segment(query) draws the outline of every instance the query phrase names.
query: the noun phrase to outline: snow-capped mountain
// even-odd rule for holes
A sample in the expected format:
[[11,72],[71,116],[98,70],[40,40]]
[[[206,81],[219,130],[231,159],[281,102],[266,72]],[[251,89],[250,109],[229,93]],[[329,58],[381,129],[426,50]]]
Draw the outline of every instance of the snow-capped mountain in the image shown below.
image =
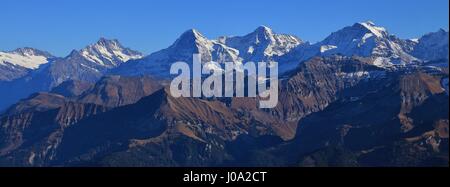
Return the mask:
[[10,81],[21,77],[25,75],[28,71],[36,69],[41,65],[48,63],[50,59],[54,57],[47,52],[42,51],[32,48],[26,47],[24,48],[19,48],[15,50],[8,52],[0,52],[0,81]]
[[196,53],[201,54],[203,62],[215,61],[220,63],[228,61],[237,61],[241,60],[238,57],[239,51],[233,49],[215,41],[208,39],[198,31],[194,29],[192,29],[185,32],[168,48],[155,53],[149,56],[153,61],[167,63],[171,63],[170,60],[173,59],[180,60],[188,62],[192,62],[192,54]]
[[412,51],[414,43],[410,41],[401,40],[395,36],[388,33],[387,29],[377,26],[371,21],[361,22],[334,32],[322,41],[311,45],[300,45],[290,53],[279,59],[281,61],[287,61],[291,63],[295,62],[296,63],[303,61],[315,56],[328,56],[338,54],[346,56],[350,56],[373,57],[373,64],[382,67],[384,67],[401,64],[401,65],[408,64],[418,61],[418,59],[407,53]]
[[169,76],[170,65],[178,61],[188,62],[192,62],[192,54],[200,54],[202,58],[202,62],[208,62],[212,61],[220,63],[229,62],[238,62],[243,60],[239,56],[239,51],[233,48],[231,48],[217,41],[207,39],[207,38],[198,31],[194,29],[190,29],[182,34],[170,47],[156,52],[148,56],[141,59],[131,61],[128,63],[124,64],[111,72],[112,74],[133,75],[139,75],[148,74],[153,76],[164,77]]
[[416,44],[412,53],[415,57],[419,58],[425,61],[441,60],[446,59],[448,60],[449,56],[449,32],[442,29],[438,30],[440,31],[430,33],[423,36],[419,39],[417,41],[417,46]]
[[[210,40],[196,30],[187,30],[169,47],[142,58],[140,53],[124,47],[116,40],[103,39],[80,50],[75,50],[63,58],[53,58],[35,68],[18,66],[8,62],[4,67],[21,68],[28,70],[26,76],[10,81],[0,81],[0,166],[77,166],[89,164],[100,166],[201,166],[234,165],[255,160],[245,165],[252,166],[270,165],[291,166],[318,166],[330,164],[356,166],[435,166],[448,166],[448,72],[429,66],[425,59],[448,58],[448,34],[433,33],[416,40],[403,40],[389,34],[387,30],[370,22],[361,22],[332,33],[326,40],[311,45],[293,36],[276,34],[271,29],[262,26],[246,36],[222,37],[216,40]],[[144,77],[106,76],[104,74],[143,75],[168,77],[170,65],[178,61],[192,62],[192,56],[195,52],[201,54],[203,62],[212,61],[220,62],[279,61],[280,73],[288,71],[279,81],[278,104],[274,109],[258,109],[257,102],[265,98],[175,98],[164,87],[167,81]],[[13,53],[22,56],[45,56],[39,52],[22,49]],[[426,61],[419,65],[405,66],[416,61]],[[393,64],[406,64],[388,70]],[[33,60],[24,65],[40,63]],[[346,158],[336,161],[335,156]]]
[[107,70],[116,67],[129,60],[141,58],[142,54],[141,53],[122,46],[117,40],[109,40],[101,37],[97,42],[86,47],[80,50],[74,50],[65,58],[56,60],[41,71],[47,72],[47,75],[51,75],[52,85],[49,87],[54,87],[67,80],[78,80],[90,82],[94,82],[100,78]]
[[90,61],[106,67],[114,67],[120,64],[129,60],[134,59],[142,58],[142,54],[136,51],[124,47],[116,40],[108,40],[104,38],[100,38],[100,39],[96,44],[92,44],[81,50],[79,52],[83,57]]
[[374,63],[375,65],[382,66],[394,64],[406,64],[417,60],[406,52],[404,50],[405,47],[402,41],[395,36],[388,33],[387,29],[377,26],[371,21],[366,22],[357,23],[352,26],[344,28],[332,34],[324,40],[316,45],[319,49],[321,54],[326,56],[332,54],[340,54],[348,56],[356,55],[366,57],[372,56],[377,58]]
[[47,52],[42,51],[35,49],[27,47],[25,48],[19,48],[13,51],[9,52],[0,52],[0,65],[8,65],[6,64],[13,65],[23,67],[29,69],[36,69],[41,65],[47,63],[49,58],[52,58],[53,56]]
[[[106,71],[110,69],[126,62],[126,60],[140,58],[142,55],[138,52],[124,47],[116,40],[109,40],[102,38],[97,42],[92,44],[81,50],[74,50],[67,56],[63,58],[56,58],[34,70],[23,77],[7,83],[0,83],[0,91],[5,93],[5,99],[0,101],[0,109],[9,104],[13,103],[19,99],[26,97],[32,93],[43,91],[48,91],[66,81],[73,80],[95,83],[98,80],[104,75]],[[10,90],[16,94],[13,95],[7,94],[6,90]]]
[[269,27],[261,26],[251,33],[244,36],[228,37],[221,37],[216,40],[211,40],[207,38],[198,31],[194,29],[189,30],[185,32],[169,47],[154,53],[144,58],[132,61],[121,66],[111,71],[111,74],[132,75],[137,75],[148,74],[159,77],[165,77],[169,76],[170,65],[178,61],[192,62],[192,55],[197,53],[202,56],[202,62],[207,62],[212,61],[220,63],[229,62],[235,62],[237,63],[253,61],[257,62],[262,61],[271,60],[273,56],[279,56],[288,52],[303,42],[295,36],[275,34]]
[[404,40],[388,33],[387,29],[376,25],[369,21],[354,24],[334,32],[322,41],[312,44],[303,41],[293,35],[277,34],[269,27],[261,26],[245,36],[221,37],[212,41],[193,28],[185,32],[169,47],[142,58],[142,54],[122,46],[117,40],[109,40],[102,38],[97,42],[79,50],[74,50],[66,58],[54,58],[48,53],[28,48],[19,49],[11,52],[0,52],[0,80],[9,80],[10,84],[0,82],[0,91],[16,90],[11,102],[37,91],[47,91],[63,82],[70,80],[76,80],[93,83],[106,74],[131,75],[147,75],[168,78],[171,64],[179,61],[192,62],[192,55],[199,53],[202,57],[202,62],[214,61],[219,63],[230,62],[239,63],[253,61],[278,61],[280,74],[296,69],[300,63],[316,56],[330,56],[335,55],[368,57],[368,62],[380,67],[391,67],[398,64],[414,64],[418,62],[430,65],[427,61],[444,58],[448,59],[448,32],[441,30],[435,33],[428,34],[417,40]]
[[228,37],[222,37],[218,39],[218,41],[228,46],[239,50],[239,56],[243,58],[246,62],[250,61],[254,61],[256,62],[266,60],[273,56],[280,56],[290,51],[290,50],[303,43],[303,41],[296,37],[291,35],[283,34],[277,34],[271,29],[265,26],[259,26],[255,31],[244,36]]

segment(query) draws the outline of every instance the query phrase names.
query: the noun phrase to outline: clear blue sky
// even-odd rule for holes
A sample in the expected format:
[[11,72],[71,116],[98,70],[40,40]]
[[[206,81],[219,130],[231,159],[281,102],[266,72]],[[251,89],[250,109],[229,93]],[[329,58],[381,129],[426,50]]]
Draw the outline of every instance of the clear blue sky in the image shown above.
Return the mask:
[[291,0],[151,0],[1,0],[0,5],[1,9],[0,38],[0,50],[11,50],[18,47],[29,46],[48,51],[59,56],[65,56],[73,49],[79,49],[95,41],[100,37],[117,38],[126,46],[143,52],[147,54],[169,46],[181,33],[190,28],[196,28],[209,38],[214,38],[224,35],[242,35],[250,32],[260,25],[266,25],[272,28],[277,32],[293,34],[305,40],[313,42],[319,41],[331,33],[343,27],[360,21],[371,20],[377,24],[386,27],[391,33],[403,38],[416,38],[425,33],[443,28],[448,30],[449,0],[311,0],[307,1]]

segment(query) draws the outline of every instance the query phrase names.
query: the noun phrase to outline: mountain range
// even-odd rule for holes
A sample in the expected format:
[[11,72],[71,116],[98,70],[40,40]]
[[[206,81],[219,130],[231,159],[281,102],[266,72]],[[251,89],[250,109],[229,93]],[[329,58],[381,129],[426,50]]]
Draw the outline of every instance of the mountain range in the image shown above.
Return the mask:
[[264,61],[278,61],[281,74],[297,67],[299,63],[315,56],[328,56],[337,54],[347,56],[371,57],[374,65],[386,68],[390,68],[400,65],[422,64],[426,62],[440,61],[448,59],[448,32],[443,30],[427,34],[419,39],[412,39],[402,40],[388,33],[387,29],[377,26],[371,21],[366,22],[356,23],[333,33],[322,41],[312,44],[303,41],[296,36],[276,33],[271,29],[265,26],[261,26],[245,36],[221,37],[215,40],[208,39],[198,31],[194,29],[186,31],[169,47],[146,56],[138,52],[122,46],[117,40],[108,40],[102,37],[97,43],[92,44],[81,50],[74,50],[67,56],[63,58],[52,57],[49,53],[30,48],[17,49],[13,52],[0,52],[0,90],[14,90],[16,94],[0,102],[0,110],[37,91],[47,91],[67,80],[75,80],[89,82],[94,82],[104,75],[118,75],[131,76],[148,75],[160,78],[167,78],[171,63],[179,61],[192,62],[192,54],[197,53],[201,54],[203,62],[214,61],[221,63],[229,61],[235,62]]
[[[49,61],[43,62],[38,68],[30,70],[31,67],[21,66],[29,72],[14,80],[4,81],[0,82],[1,97],[4,98],[0,102],[0,110],[9,105],[33,93],[41,91],[48,91],[66,81],[74,80],[83,82],[94,83],[106,74],[107,70],[117,67],[121,64],[131,59],[141,58],[142,54],[136,51],[124,47],[116,40],[109,40],[102,38],[97,42],[92,44],[81,50],[74,50],[67,56],[63,58],[53,58]],[[10,60],[7,59],[3,60],[7,67],[14,69],[14,65],[11,65]],[[38,51],[38,50],[27,48],[31,51]],[[24,58],[28,59],[32,58],[25,55]],[[6,89],[10,93],[4,93]],[[10,92],[16,93],[11,96]]]
[[[75,50],[65,57],[55,57],[48,53],[28,47],[0,53],[0,159],[0,165],[9,166],[369,166],[448,166],[448,31],[441,30],[427,34],[418,39],[400,39],[383,28],[369,21],[354,24],[332,33],[322,41],[312,44],[292,35],[280,34],[265,26],[261,26],[245,36],[223,36],[216,39],[209,39],[195,29],[187,30],[169,47],[146,56],[123,46],[116,40],[102,39],[80,50]],[[227,62],[243,63],[251,61],[278,61],[280,70],[279,104],[273,109],[259,109],[256,104],[260,98],[174,98],[167,91],[170,64],[179,61],[192,62],[193,53],[201,54],[203,62],[214,61],[220,64]]]

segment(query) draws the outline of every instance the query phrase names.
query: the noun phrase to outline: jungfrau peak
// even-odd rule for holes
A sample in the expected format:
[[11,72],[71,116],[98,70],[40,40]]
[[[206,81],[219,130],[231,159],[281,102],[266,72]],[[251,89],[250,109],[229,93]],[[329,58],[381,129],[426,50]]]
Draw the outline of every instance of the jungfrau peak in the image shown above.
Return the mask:
[[404,40],[400,39],[393,35],[390,35],[388,31],[383,27],[377,26],[373,21],[367,21],[353,24],[330,34],[327,38],[317,43],[310,45],[307,44],[299,46],[278,60],[291,63],[291,66],[315,56],[329,56],[337,54],[347,56],[352,56],[371,57],[374,65],[381,67],[390,67],[394,65],[404,65],[419,62],[420,60],[409,54],[409,53],[413,47],[411,43]]
[[377,37],[386,37],[389,35],[384,27],[380,27],[376,26],[374,22],[370,21],[365,21],[367,22],[361,22],[356,24],[356,25],[360,25],[364,27],[370,31],[373,34]]
[[[407,64],[417,60],[413,57],[404,51],[401,40],[394,36],[389,34],[385,28],[377,26],[371,21],[365,21],[367,22],[356,23],[352,26],[346,27],[334,33],[318,44],[322,50],[320,51],[322,55],[341,54],[348,56],[352,56],[354,55],[366,57],[372,56],[375,59],[374,64],[380,66],[387,66],[395,64]],[[326,50],[323,50],[325,45]]]

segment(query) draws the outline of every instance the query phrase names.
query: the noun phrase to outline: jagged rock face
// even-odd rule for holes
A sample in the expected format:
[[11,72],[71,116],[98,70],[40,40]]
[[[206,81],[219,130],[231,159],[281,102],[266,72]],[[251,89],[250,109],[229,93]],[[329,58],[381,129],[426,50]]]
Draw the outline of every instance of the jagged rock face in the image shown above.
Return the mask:
[[[413,50],[412,53],[415,57],[422,59],[426,61],[432,61],[436,60],[449,59],[448,53],[449,49],[449,35],[448,31],[441,29],[441,30],[431,33],[425,35],[418,40],[416,45]],[[448,67],[448,62],[447,65]]]
[[[69,127],[78,123],[82,120],[107,111],[113,107],[131,104],[161,88],[158,82],[147,77],[123,77],[115,76],[113,77],[105,77],[90,89],[88,89],[82,94],[68,98],[54,93],[37,93],[9,108],[0,118],[0,139],[1,143],[0,150],[1,157],[7,160],[0,159],[12,165],[33,166],[47,165],[57,158],[55,154],[65,134],[64,131]],[[64,88],[60,88],[60,92],[67,93]]]
[[29,73],[29,69],[23,67],[11,65],[0,65],[0,81],[10,81],[24,76]]
[[383,79],[385,75],[385,71],[370,64],[368,59],[360,58],[352,58],[337,56],[325,58],[314,58],[301,64],[296,70],[288,73],[289,77],[281,81],[279,95],[279,103],[275,108],[268,110],[269,114],[274,116],[279,119],[285,121],[290,130],[288,134],[289,139],[294,138],[297,125],[299,120],[312,113],[320,111],[324,109],[341,97],[345,97],[343,91],[351,88],[362,82],[379,79]]
[[367,166],[440,165],[448,162],[448,138],[445,132],[448,127],[448,98],[439,84],[441,77],[446,75],[429,75],[418,72],[410,75],[394,73],[387,78],[361,84],[352,89],[358,91],[365,90],[363,96],[347,89],[354,99],[336,101],[322,111],[310,115],[300,121],[295,141],[290,145],[281,149],[297,150],[289,156],[293,164],[316,166],[325,166],[352,165]]
[[403,76],[400,80],[401,98],[402,99],[401,110],[398,116],[402,125],[402,131],[405,132],[411,131],[414,127],[414,120],[408,115],[416,108],[424,104],[424,103],[430,96],[445,93],[445,88],[441,87],[440,81],[440,77],[434,77],[430,75],[423,73],[418,73],[416,74]]

